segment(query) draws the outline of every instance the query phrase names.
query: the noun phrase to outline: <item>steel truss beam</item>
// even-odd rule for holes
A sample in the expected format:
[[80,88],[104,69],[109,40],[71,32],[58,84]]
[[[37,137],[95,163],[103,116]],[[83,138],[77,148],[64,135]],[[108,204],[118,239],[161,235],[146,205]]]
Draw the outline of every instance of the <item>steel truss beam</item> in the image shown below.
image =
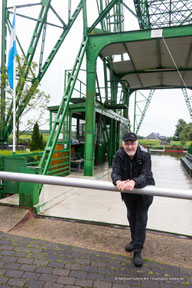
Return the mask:
[[[17,90],[17,96],[16,107],[18,107],[18,100],[22,92],[22,90],[27,79],[30,68],[30,66],[37,48],[37,46],[40,41],[40,37],[42,34],[42,41],[40,55],[39,67],[39,71],[38,75],[31,80],[31,87],[28,94],[23,102],[23,106],[17,109],[16,117],[18,120],[25,108],[28,104],[35,90],[39,84],[53,60],[59,49],[66,37],[82,9],[82,1],[80,1],[70,18],[67,24],[62,20],[54,9],[51,5],[51,0],[47,0],[40,3],[34,4],[20,5],[16,7],[21,8],[28,6],[41,5],[40,13],[37,20],[33,18],[22,15],[17,14],[17,16],[28,18],[32,20],[36,21],[36,24],[28,50],[26,56],[18,39],[17,40],[21,49],[22,53],[26,60],[24,66],[22,69],[22,74],[20,70],[18,74],[20,77],[18,81]],[[63,29],[63,31],[56,42],[51,52],[43,64],[43,60],[45,39],[45,34],[47,25],[55,26]],[[2,133],[4,139],[7,139],[12,130],[12,104],[11,102],[7,116],[4,127],[6,127]],[[52,10],[63,26],[55,25],[51,23],[47,23],[47,17],[49,10]],[[10,26],[9,16],[10,12],[7,16],[5,21],[8,27]],[[6,37],[4,36],[1,43],[6,43]],[[13,7],[8,7],[6,11],[8,11]],[[1,51],[5,51],[4,47]],[[6,0],[3,1],[6,3]]]
[[187,108],[189,112],[191,120],[192,118],[192,95],[190,96],[189,96],[186,88],[183,88],[182,90],[184,97],[187,107]]
[[[156,90],[150,90],[149,94],[147,97],[140,91],[136,91],[135,94],[134,111],[134,115],[133,130],[137,135],[143,121],[150,103],[155,91]],[[141,97],[139,98],[141,99],[138,99],[137,94],[138,92]],[[138,120],[139,118],[139,122]]]
[[184,1],[176,0],[171,1],[169,0],[134,0],[137,15],[139,18],[139,24],[141,29],[149,28],[154,29],[165,27],[185,25],[191,25],[192,8],[192,4],[190,0],[182,0]]

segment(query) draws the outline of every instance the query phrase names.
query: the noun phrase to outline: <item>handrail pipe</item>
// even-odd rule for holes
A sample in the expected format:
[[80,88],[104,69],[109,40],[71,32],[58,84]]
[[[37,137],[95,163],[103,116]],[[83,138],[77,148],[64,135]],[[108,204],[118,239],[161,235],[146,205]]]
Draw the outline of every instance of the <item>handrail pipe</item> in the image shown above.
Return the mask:
[[[72,187],[87,188],[97,190],[104,190],[116,192],[121,192],[109,181],[97,180],[85,179],[66,177],[51,176],[35,174],[28,174],[22,173],[8,172],[0,171],[0,180],[6,180],[24,182],[36,183],[45,184],[65,186]],[[192,191],[189,189],[168,188],[149,185],[141,189],[136,188],[131,191],[124,191],[124,193],[130,193],[146,195],[165,197],[184,199],[192,200]]]

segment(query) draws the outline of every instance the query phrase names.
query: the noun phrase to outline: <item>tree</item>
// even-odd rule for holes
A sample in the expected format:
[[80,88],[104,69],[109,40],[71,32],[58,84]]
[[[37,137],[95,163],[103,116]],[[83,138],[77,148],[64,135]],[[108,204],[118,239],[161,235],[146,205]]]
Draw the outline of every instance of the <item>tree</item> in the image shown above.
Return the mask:
[[40,150],[44,150],[44,144],[43,139],[43,135],[41,133],[40,138]]
[[36,122],[33,128],[33,134],[32,132],[31,142],[30,149],[31,151],[40,150],[42,149],[42,139],[41,141],[42,137],[41,138],[42,134],[40,136],[39,130],[39,126],[37,122]]
[[192,141],[192,123],[188,123],[190,124],[186,124],[180,134],[179,139],[180,140],[182,145],[183,145],[188,141]]
[[182,131],[187,123],[182,119],[179,119],[177,124],[176,127],[175,133],[174,136],[176,139],[177,141],[180,137],[180,135]]
[[[17,86],[17,107],[16,112],[23,110],[22,114],[17,113],[16,124],[16,144],[18,147],[18,141],[20,136],[26,132],[33,129],[32,128],[37,121],[40,126],[48,122],[48,119],[46,119],[46,112],[48,104],[50,99],[50,95],[48,95],[42,91],[38,88],[40,84],[38,84],[38,79],[34,85],[34,90],[30,84],[32,79],[34,79],[37,72],[37,64],[32,61],[29,72],[28,77],[24,84],[24,88],[20,91],[21,90],[19,84]],[[7,77],[7,73],[5,76],[1,74],[1,79],[5,78],[6,84],[6,98],[5,103],[1,103],[1,107],[3,104],[5,107],[5,114],[12,113],[11,109],[10,109],[13,97],[12,96],[13,92],[10,88],[8,84]],[[16,75],[18,75],[19,71],[22,75],[22,70],[25,65],[25,58],[17,55],[16,60]],[[30,94],[30,99],[29,103],[25,102]],[[6,123],[3,125],[8,125],[11,123]],[[22,85],[21,80],[19,83]],[[19,128],[22,126],[22,129]]]
[[[20,117],[17,117],[17,133],[16,137],[18,141],[20,135],[27,131],[31,130],[37,121],[38,122],[40,126],[48,122],[48,119],[45,119],[44,115],[48,105],[50,99],[50,95],[45,94],[44,92],[39,90],[39,84],[38,86],[34,85],[35,89],[31,92],[31,87],[25,82],[24,88],[20,97],[17,99],[18,103],[18,110],[22,108],[23,106],[23,102],[27,97],[29,93],[33,93],[32,94],[31,98]],[[34,62],[32,62],[30,71],[28,75],[28,81],[32,80],[29,78],[34,78],[34,77],[37,72],[37,64]],[[22,74],[22,67],[24,67],[24,63],[25,59],[24,57],[18,57],[18,71],[20,70]],[[21,124],[24,128],[20,132],[20,126]],[[19,91],[19,86],[18,89]],[[29,116],[30,113],[30,118]]]

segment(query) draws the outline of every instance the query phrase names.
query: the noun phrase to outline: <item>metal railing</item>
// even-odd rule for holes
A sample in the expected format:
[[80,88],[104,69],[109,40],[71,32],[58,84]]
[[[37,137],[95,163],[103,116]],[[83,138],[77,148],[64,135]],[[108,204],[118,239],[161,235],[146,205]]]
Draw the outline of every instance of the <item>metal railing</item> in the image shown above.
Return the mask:
[[[0,180],[7,180],[25,182],[56,185],[72,187],[76,187],[93,189],[98,190],[104,190],[116,192],[120,192],[112,183],[108,181],[96,180],[85,179],[73,178],[53,176],[41,175],[27,174],[23,173],[5,172],[0,171]],[[141,189],[135,189],[132,191],[125,191],[125,193],[130,193],[148,195],[173,198],[186,199],[192,200],[192,191],[184,189],[168,188],[153,186],[147,186]]]
[[[55,154],[57,155],[56,157],[52,157],[48,172],[47,171],[48,175],[52,175],[53,174],[56,176],[69,174],[70,166],[70,158],[69,151],[66,151],[66,149],[61,149],[63,150],[55,150],[53,154],[54,156]],[[40,162],[43,152],[28,152],[30,153],[25,153],[15,154],[14,157],[16,158],[25,157],[27,162],[26,163],[26,167],[28,166],[35,167],[39,167]],[[10,158],[8,157],[13,157],[13,155],[7,155],[3,157],[5,157]],[[58,155],[62,155],[60,158]],[[66,167],[66,166],[68,166],[67,170]],[[60,144],[59,141],[58,144]],[[1,164],[0,166],[1,168]]]

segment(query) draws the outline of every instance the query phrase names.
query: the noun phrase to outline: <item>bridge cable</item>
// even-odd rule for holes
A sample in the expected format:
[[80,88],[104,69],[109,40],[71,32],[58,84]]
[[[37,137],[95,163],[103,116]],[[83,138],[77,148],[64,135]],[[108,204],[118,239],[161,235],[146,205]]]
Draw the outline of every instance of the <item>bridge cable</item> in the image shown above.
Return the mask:
[[181,74],[175,61],[169,48],[163,36],[162,37],[163,41],[166,47],[171,58],[173,62],[180,77],[182,82],[187,90],[187,86]]

